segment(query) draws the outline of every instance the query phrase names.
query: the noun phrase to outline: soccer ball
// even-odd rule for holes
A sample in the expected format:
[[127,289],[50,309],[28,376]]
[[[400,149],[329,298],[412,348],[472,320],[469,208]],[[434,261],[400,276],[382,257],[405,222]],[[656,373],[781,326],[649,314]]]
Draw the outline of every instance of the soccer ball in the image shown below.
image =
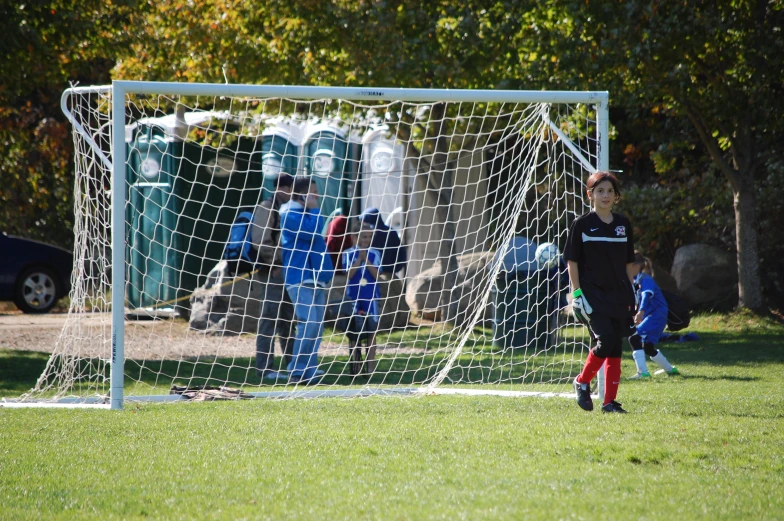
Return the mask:
[[535,255],[535,260],[540,268],[550,269],[556,267],[559,261],[560,252],[556,244],[547,242],[549,243],[543,243],[536,248]]

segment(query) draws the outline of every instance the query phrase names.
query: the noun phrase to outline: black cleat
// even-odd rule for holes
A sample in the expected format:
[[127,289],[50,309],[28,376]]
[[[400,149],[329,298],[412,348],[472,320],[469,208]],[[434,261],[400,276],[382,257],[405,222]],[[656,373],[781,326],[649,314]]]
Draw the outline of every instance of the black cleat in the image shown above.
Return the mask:
[[627,411],[622,408],[622,404],[614,400],[609,403],[602,406],[602,412],[609,413],[627,413]]
[[593,402],[591,397],[590,384],[581,384],[575,378],[574,383],[574,388],[576,393],[577,403],[583,410],[588,411],[593,411]]

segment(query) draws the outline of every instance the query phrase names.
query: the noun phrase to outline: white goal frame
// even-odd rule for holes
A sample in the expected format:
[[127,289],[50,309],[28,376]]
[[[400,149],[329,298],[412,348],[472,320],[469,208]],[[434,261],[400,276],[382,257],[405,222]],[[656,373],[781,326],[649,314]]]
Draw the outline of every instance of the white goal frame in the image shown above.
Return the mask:
[[[280,86],[236,84],[208,84],[114,80],[111,86],[93,87],[74,87],[65,91],[62,98],[62,107],[69,120],[96,153],[96,159],[111,167],[111,224],[112,266],[126,266],[125,234],[113,232],[125,228],[125,162],[126,152],[125,129],[126,95],[160,95],[250,97],[275,97],[308,100],[328,98],[354,100],[396,100],[414,102],[498,102],[521,103],[580,103],[594,106],[596,113],[596,165],[591,164],[556,125],[548,121],[550,128],[575,155],[576,159],[590,172],[609,170],[609,94],[605,91],[513,91],[509,90],[421,89],[374,87],[336,87]],[[110,409],[122,409],[124,401],[136,398],[124,396],[125,279],[126,269],[112,269],[111,287],[123,290],[112,291],[110,380]],[[79,92],[111,92],[111,153],[109,158],[71,115],[66,100],[72,93]],[[345,392],[327,391],[293,392],[298,395],[345,395]],[[599,371],[599,396],[603,394],[603,374]],[[476,390],[467,390],[468,394],[478,394]],[[553,393],[529,393],[540,395],[550,395]],[[397,394],[394,390],[381,394]],[[516,396],[522,393],[510,392]]]

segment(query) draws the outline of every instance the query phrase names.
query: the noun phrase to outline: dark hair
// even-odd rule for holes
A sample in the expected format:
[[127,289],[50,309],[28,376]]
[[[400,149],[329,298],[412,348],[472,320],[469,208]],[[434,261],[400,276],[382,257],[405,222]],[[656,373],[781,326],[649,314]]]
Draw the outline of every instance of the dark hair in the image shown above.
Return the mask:
[[298,196],[304,198],[308,194],[311,184],[315,182],[309,177],[300,176],[295,178],[293,184],[292,192],[292,196]]
[[292,187],[294,183],[294,177],[287,173],[281,171],[276,177],[275,185],[275,189],[278,190],[283,187]]
[[640,252],[635,250],[634,255],[634,263],[642,266],[642,271],[652,276],[654,275],[653,268],[651,261]]
[[621,195],[618,179],[612,173],[605,171],[597,171],[590,176],[586,182],[586,185],[588,192],[592,192],[597,185],[604,181],[609,181],[612,185],[618,199],[619,199]]

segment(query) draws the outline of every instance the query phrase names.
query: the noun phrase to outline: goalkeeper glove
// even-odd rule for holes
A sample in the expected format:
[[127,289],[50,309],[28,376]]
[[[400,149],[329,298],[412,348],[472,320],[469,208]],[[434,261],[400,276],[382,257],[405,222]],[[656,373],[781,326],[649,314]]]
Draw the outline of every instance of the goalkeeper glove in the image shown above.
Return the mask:
[[572,309],[575,316],[579,321],[586,323],[589,321],[589,316],[592,312],[592,309],[583,294],[581,289],[576,289],[573,293]]

